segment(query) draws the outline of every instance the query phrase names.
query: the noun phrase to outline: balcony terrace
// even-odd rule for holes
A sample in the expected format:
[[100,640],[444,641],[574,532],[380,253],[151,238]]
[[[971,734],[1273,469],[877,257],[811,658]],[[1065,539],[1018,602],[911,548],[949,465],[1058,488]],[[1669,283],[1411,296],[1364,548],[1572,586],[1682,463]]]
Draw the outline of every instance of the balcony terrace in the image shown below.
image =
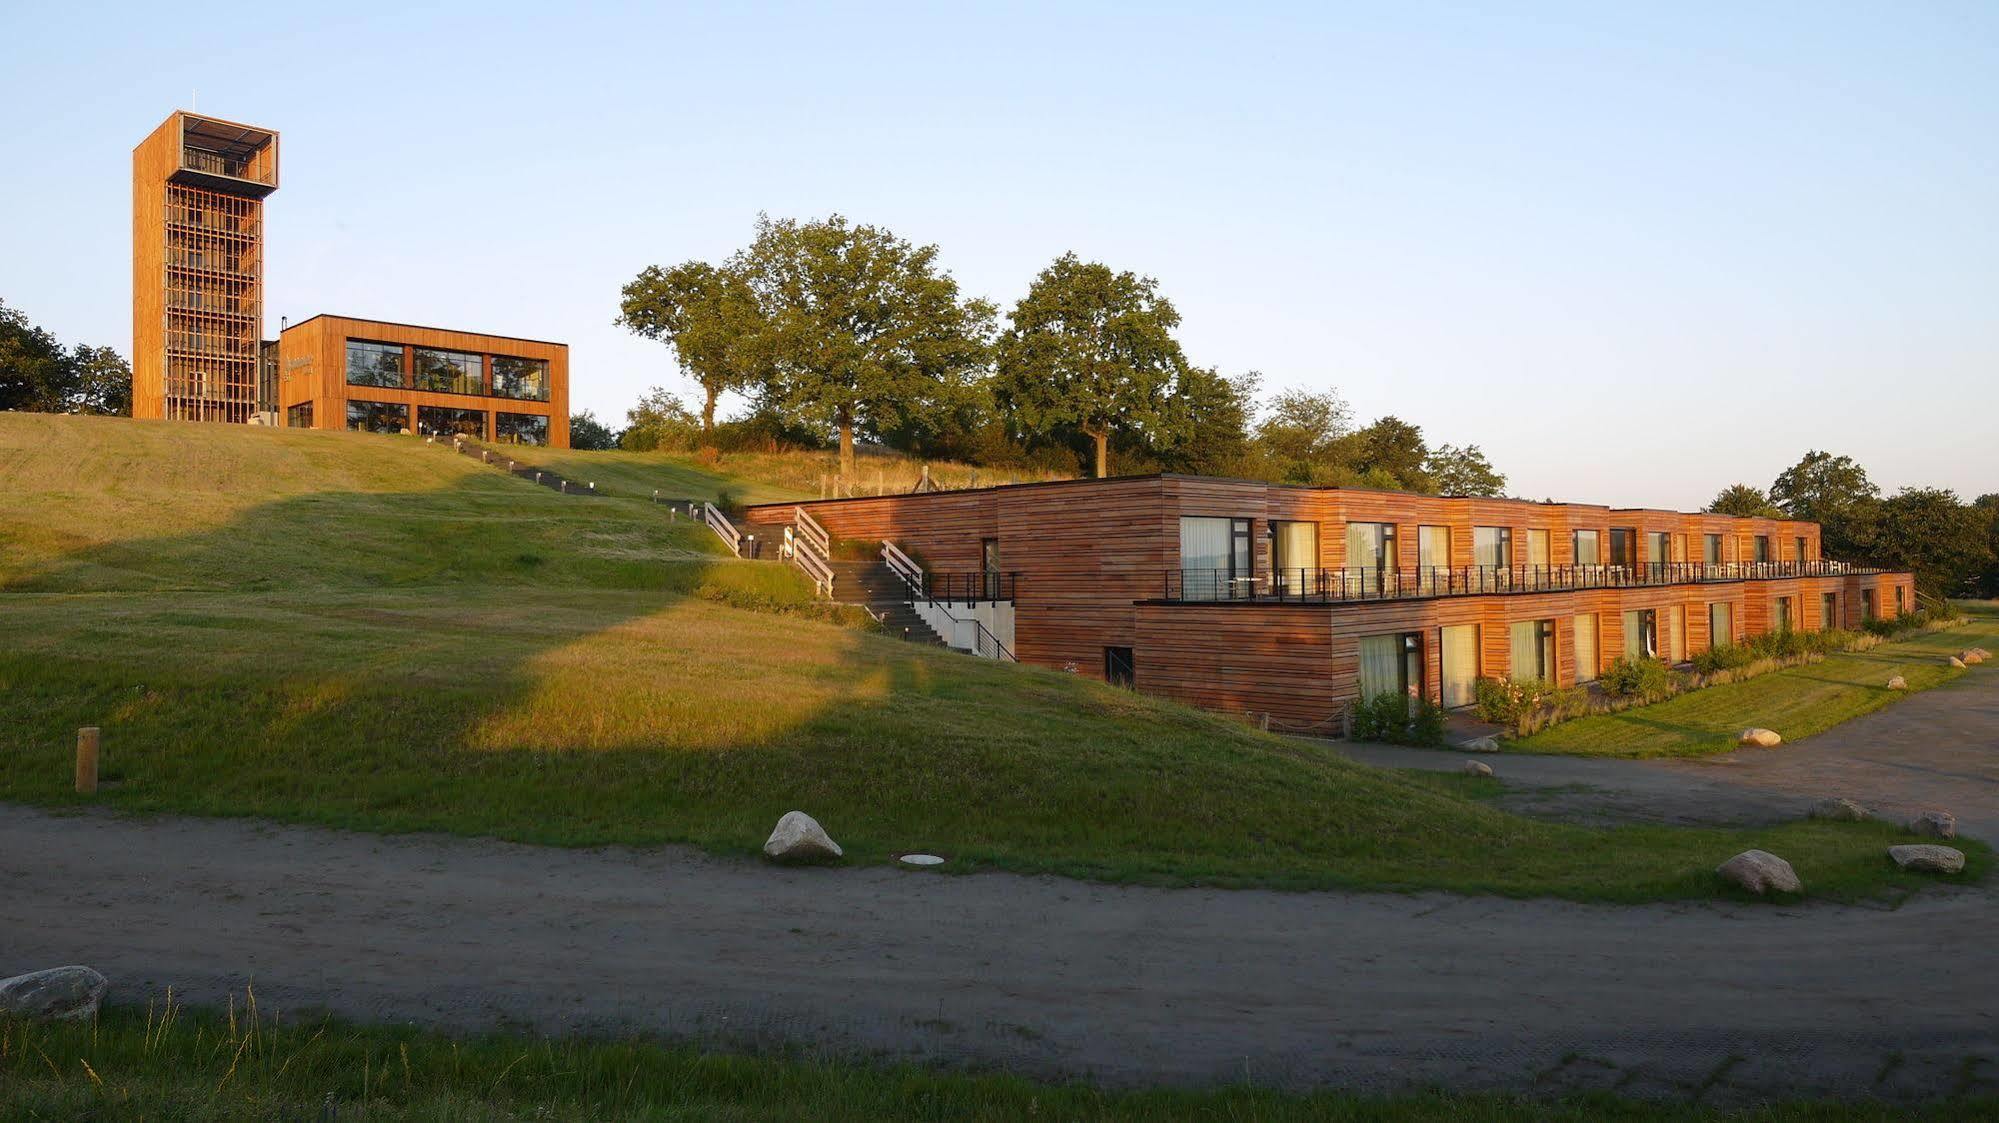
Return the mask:
[[1673,586],[1798,578],[1877,574],[1887,571],[1830,560],[1802,561],[1727,563],[1648,563],[1629,565],[1567,565],[1555,566],[1284,569],[1247,576],[1216,569],[1173,569],[1163,571],[1160,603],[1258,602],[1299,604],[1340,603]]

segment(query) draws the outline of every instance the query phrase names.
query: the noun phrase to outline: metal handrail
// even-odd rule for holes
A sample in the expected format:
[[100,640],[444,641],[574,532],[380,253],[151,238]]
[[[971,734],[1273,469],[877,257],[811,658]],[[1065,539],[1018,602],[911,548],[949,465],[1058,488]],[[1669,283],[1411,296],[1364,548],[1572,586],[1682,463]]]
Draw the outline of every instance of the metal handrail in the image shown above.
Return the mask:
[[1327,569],[1289,568],[1250,576],[1220,569],[1177,569],[1164,571],[1162,600],[1200,602],[1242,600],[1317,603],[1644,587],[1809,577],[1876,574],[1888,571],[1828,560],[1780,562],[1689,563],[1669,562],[1607,565],[1422,567],[1396,569],[1367,567]]
[[740,556],[742,536],[724,515],[710,502],[704,500],[702,504],[702,517],[706,525],[717,534],[733,553]]
[[955,624],[969,623],[975,628],[974,652],[982,657],[1000,659],[1010,662],[1019,662],[1014,654],[977,617],[961,618],[937,603],[937,598],[930,591],[929,580],[920,566],[892,542],[884,541],[880,555],[891,572],[904,582],[913,600],[919,599],[936,608]]

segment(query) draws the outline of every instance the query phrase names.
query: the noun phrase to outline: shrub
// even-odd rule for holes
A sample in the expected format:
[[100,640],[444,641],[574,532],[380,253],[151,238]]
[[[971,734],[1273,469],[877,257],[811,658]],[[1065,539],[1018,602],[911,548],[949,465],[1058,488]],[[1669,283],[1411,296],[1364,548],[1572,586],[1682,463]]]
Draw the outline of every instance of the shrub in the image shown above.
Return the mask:
[[1755,661],[1757,657],[1747,646],[1735,644],[1725,644],[1711,647],[1694,655],[1691,661],[1696,671],[1703,676],[1709,676],[1720,672],[1738,669]]
[[1365,699],[1354,705],[1351,732],[1355,740],[1427,746],[1442,745],[1444,737],[1444,710],[1428,699],[1392,692],[1382,692]]
[[1520,680],[1479,678],[1474,685],[1474,709],[1481,721],[1510,725],[1561,695],[1562,690],[1553,683],[1540,679]]
[[1615,696],[1626,698],[1639,698],[1649,701],[1662,699],[1674,692],[1675,686],[1669,669],[1663,661],[1655,658],[1630,659],[1621,657],[1604,669],[1598,680],[1604,690]]

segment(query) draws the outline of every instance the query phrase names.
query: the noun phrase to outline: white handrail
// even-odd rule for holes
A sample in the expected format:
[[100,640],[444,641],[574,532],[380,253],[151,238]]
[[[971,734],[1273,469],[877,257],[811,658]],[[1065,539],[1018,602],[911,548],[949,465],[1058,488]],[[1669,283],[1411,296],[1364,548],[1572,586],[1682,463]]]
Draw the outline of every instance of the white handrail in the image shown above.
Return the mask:
[[794,507],[794,524],[799,530],[803,538],[814,547],[822,558],[830,557],[830,535],[803,507]]
[[907,585],[912,598],[921,599],[955,625],[971,624],[974,628],[973,651],[977,656],[1017,663],[1017,658],[976,615],[968,618],[960,618],[937,602],[929,593],[924,570],[892,542],[884,540],[881,556],[891,571]]
[[917,595],[924,595],[927,587],[924,570],[892,542],[884,541],[881,556],[892,571],[909,585]]
[[742,536],[724,515],[711,502],[703,501],[703,520],[733,552],[740,556]]
[[810,538],[795,534],[794,527],[784,527],[783,532],[783,543],[782,554],[812,579],[817,594],[829,598],[833,595],[835,575],[828,561],[814,550]]

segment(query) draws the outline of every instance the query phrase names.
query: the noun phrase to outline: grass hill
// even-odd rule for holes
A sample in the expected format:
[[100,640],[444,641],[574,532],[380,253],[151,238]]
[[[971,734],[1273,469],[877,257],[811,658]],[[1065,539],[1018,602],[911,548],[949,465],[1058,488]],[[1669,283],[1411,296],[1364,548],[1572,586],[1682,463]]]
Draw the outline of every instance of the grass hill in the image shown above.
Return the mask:
[[1425,887],[1613,900],[1712,894],[1714,865],[1750,845],[1787,855],[1816,892],[1861,893],[1916,883],[1882,858],[1889,827],[1795,823],[1769,830],[1589,829],[1522,819],[1486,806],[1492,782],[1370,770],[1325,747],[1265,736],[1232,721],[1070,676],[911,647],[828,617],[790,569],[724,557],[711,535],[640,499],[562,496],[413,438],[0,413],[0,757],[0,798],[70,805],[70,751],[77,726],[102,726],[107,787],[96,802],[127,810],[261,816],[375,830],[442,830],[556,844],[691,842],[721,853],[753,854],[780,813],[798,807],[819,816],[859,862],[922,848],[953,857],[952,869],[1009,868],[1108,878],[1286,886]]

